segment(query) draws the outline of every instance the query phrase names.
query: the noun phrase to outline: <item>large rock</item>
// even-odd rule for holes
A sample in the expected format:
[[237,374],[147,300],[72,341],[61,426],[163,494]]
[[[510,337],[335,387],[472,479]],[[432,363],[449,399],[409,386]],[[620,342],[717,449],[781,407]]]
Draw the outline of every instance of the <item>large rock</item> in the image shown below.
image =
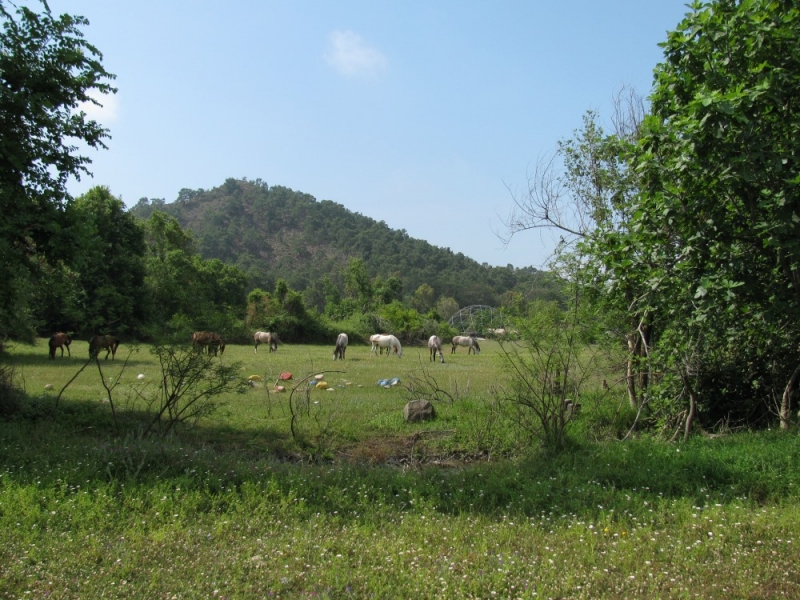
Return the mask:
[[404,417],[407,422],[414,422],[435,419],[435,410],[433,405],[430,401],[422,399],[409,401],[404,408]]

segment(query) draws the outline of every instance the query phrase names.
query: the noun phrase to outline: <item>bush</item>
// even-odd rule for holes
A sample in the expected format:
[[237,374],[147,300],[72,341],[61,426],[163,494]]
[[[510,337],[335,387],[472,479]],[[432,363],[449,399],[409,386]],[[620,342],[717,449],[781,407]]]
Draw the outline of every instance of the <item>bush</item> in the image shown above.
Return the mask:
[[0,418],[9,419],[22,413],[25,396],[24,391],[17,386],[14,380],[14,370],[12,366],[0,366]]

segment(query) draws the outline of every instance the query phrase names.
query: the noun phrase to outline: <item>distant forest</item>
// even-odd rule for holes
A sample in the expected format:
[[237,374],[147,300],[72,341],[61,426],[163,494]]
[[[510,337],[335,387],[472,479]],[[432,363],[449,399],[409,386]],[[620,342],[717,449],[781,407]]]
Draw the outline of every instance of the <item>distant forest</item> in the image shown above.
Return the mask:
[[343,290],[345,273],[351,260],[362,259],[370,277],[399,279],[402,283],[402,294],[407,297],[426,284],[432,288],[436,297],[451,297],[462,307],[478,304],[500,307],[513,300],[558,299],[560,286],[549,273],[534,268],[496,267],[482,264],[464,255],[409,236],[405,230],[393,230],[384,223],[354,212],[331,200],[317,201],[313,196],[281,186],[269,186],[260,180],[228,179],[222,186],[209,190],[181,190],[176,201],[142,198],[130,211],[136,218],[147,219],[157,209],[175,217],[183,228],[192,233],[201,257],[239,266],[247,275],[250,288],[272,289],[281,278],[293,289],[303,291],[308,304],[322,310],[325,303],[323,281],[329,280]]

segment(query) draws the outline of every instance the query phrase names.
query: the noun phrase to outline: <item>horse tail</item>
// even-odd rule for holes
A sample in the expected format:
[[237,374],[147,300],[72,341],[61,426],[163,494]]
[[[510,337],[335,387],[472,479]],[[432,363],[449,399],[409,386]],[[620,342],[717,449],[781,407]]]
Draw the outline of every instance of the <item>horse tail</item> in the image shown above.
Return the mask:
[[51,336],[48,343],[49,345],[49,358],[54,360],[55,358],[56,344],[56,336]]
[[472,338],[472,342],[474,346],[474,347],[479,354],[481,350],[480,347],[476,338]]

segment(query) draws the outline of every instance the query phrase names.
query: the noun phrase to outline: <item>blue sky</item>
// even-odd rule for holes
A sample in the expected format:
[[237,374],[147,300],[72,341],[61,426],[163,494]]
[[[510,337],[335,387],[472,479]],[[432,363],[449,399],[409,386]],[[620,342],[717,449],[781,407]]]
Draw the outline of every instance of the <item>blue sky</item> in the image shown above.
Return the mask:
[[554,242],[536,231],[516,235],[507,246],[497,237],[513,204],[511,190],[524,190],[529,170],[580,126],[582,115],[590,108],[609,118],[613,97],[624,85],[648,95],[654,67],[663,57],[658,45],[688,10],[683,0],[441,1],[330,1],[288,0],[168,1],[50,0],[51,11],[85,16],[90,22],[84,36],[103,53],[105,67],[117,76],[118,93],[93,115],[112,131],[108,150],[92,154],[94,176],[70,185],[75,196],[95,185],[106,185],[130,207],[143,197],[175,200],[180,189],[214,188],[229,177],[259,179],[333,201],[416,237],[492,265],[543,266]]

